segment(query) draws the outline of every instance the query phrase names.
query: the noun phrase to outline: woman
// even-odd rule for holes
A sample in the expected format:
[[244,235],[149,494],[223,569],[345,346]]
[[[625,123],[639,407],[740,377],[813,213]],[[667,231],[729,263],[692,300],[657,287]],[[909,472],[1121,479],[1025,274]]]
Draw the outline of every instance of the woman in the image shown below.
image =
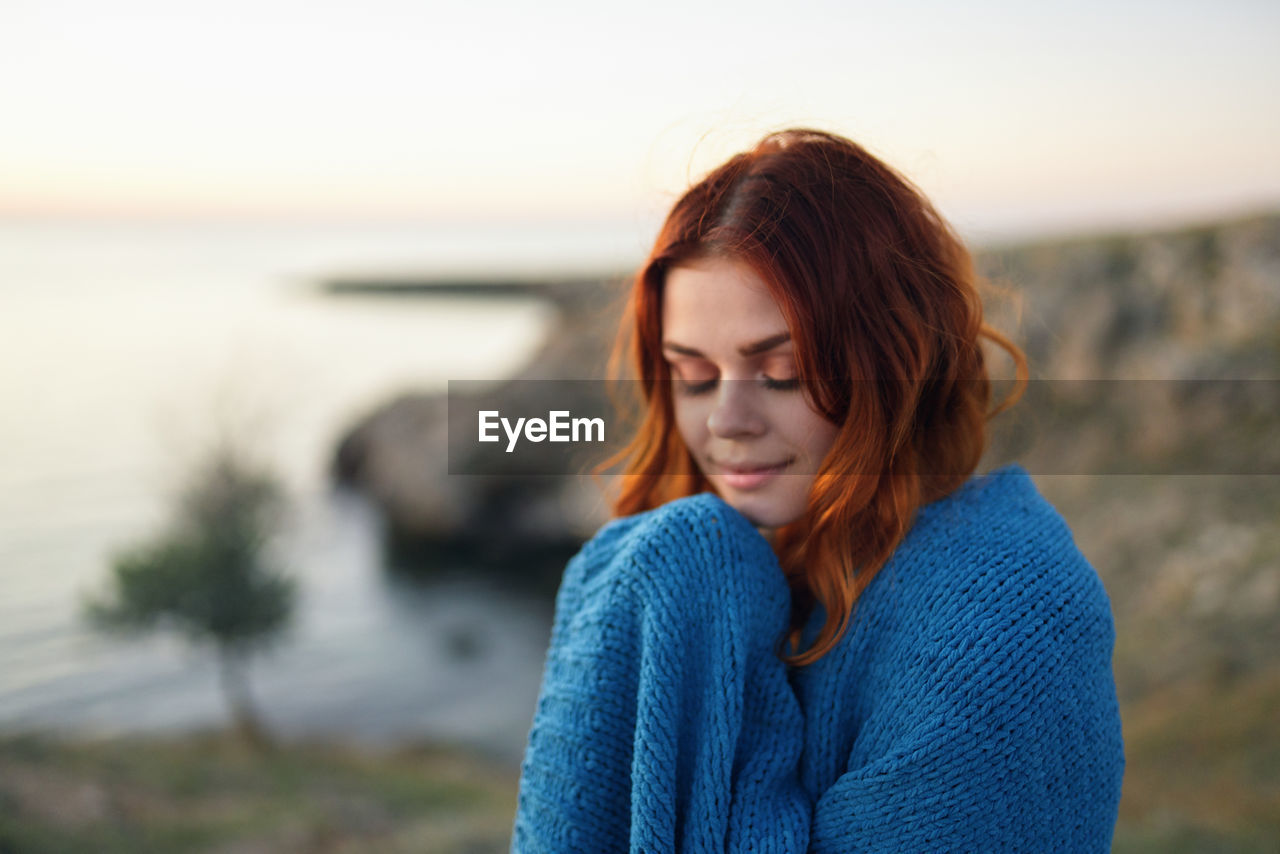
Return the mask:
[[976,477],[987,422],[993,413],[980,338],[990,338],[1014,357],[1021,391],[1028,373],[1022,352],[984,323],[970,256],[953,232],[912,184],[848,139],[809,129],[771,134],[711,173],[676,202],[634,284],[612,368],[629,355],[643,393],[643,421],[627,449],[615,515],[569,564],[561,586],[542,688],[524,762],[512,848],[518,852],[563,851],[1107,851],[1110,847],[1125,760],[1110,659],[1114,634],[1108,598],[1063,521],[1017,464]]

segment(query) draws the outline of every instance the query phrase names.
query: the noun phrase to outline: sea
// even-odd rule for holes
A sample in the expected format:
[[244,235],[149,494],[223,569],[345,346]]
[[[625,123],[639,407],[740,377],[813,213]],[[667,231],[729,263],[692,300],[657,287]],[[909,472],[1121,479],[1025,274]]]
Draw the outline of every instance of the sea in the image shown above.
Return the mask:
[[234,435],[274,468],[287,484],[292,508],[277,545],[282,565],[300,583],[296,617],[281,641],[251,662],[250,688],[266,723],[283,738],[330,738],[382,746],[427,739],[463,744],[499,757],[519,758],[532,720],[550,628],[551,604],[457,566],[427,582],[388,571],[382,554],[380,514],[360,495],[335,487],[328,473],[338,440],[355,421],[401,393],[443,391],[449,379],[499,379],[519,370],[549,332],[552,308],[534,299],[371,298],[326,295],[319,285],[335,277],[510,278],[625,272],[642,257],[653,224],[636,221],[372,221],[228,219],[125,219],[32,217],[0,219],[0,733],[50,731],[90,737],[181,732],[223,726],[228,717],[213,653],[163,630],[135,637],[107,636],[86,624],[82,603],[106,591],[113,557],[165,529],[182,476],[216,436]]

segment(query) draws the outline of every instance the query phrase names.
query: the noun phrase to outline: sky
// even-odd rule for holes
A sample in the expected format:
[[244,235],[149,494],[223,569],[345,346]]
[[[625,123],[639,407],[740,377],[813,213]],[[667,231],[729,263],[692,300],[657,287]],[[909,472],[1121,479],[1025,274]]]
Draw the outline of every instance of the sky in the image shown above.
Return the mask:
[[160,0],[4,0],[0,5],[0,215],[246,215],[387,218],[521,219],[656,216],[696,177],[769,131],[802,124],[846,134],[910,176],[962,230],[997,233],[1108,223],[1162,223],[1280,206],[1280,5],[1270,0],[1032,3],[994,2],[721,2],[654,0],[626,5],[568,0],[460,4],[401,0],[221,0],[215,3]]

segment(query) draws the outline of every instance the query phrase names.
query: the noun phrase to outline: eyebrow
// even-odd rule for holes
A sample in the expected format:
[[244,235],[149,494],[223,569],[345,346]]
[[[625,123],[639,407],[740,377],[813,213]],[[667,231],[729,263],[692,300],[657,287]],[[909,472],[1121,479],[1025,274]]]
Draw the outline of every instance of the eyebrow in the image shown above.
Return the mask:
[[[790,340],[792,335],[788,332],[782,332],[738,348],[738,352],[745,357],[756,355],[765,352]],[[663,345],[663,350],[670,350],[680,354],[694,357],[705,358],[705,354],[696,349],[684,346],[667,340]]]

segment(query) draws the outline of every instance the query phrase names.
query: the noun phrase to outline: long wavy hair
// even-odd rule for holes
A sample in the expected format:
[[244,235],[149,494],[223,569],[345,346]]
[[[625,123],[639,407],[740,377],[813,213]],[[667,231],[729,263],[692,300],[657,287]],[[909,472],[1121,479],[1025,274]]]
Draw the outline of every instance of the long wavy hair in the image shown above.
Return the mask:
[[[811,486],[804,516],[778,530],[771,542],[792,590],[792,616],[784,660],[795,667],[815,662],[835,646],[849,625],[856,601],[911,527],[917,508],[951,493],[975,471],[986,444],[986,422],[1021,398],[1028,376],[1025,354],[1005,336],[986,325],[972,257],[952,228],[910,181],[847,138],[819,130],[793,129],[767,135],[752,150],[736,155],[693,186],[674,204],[629,292],[607,372],[611,379],[625,379],[628,366],[639,382],[610,384],[640,389],[634,399],[613,401],[636,428],[630,443],[594,471],[625,475],[612,505],[615,515],[631,515],[710,488],[676,428],[669,370],[662,354],[662,301],[666,273],[673,268],[708,256],[746,261],[767,284],[792,333],[799,377],[812,407],[840,429]],[[1000,406],[989,412],[990,385],[979,338],[987,337],[1010,353],[1016,369],[1015,388]],[[810,649],[800,652],[802,630],[818,602],[828,615]]]

